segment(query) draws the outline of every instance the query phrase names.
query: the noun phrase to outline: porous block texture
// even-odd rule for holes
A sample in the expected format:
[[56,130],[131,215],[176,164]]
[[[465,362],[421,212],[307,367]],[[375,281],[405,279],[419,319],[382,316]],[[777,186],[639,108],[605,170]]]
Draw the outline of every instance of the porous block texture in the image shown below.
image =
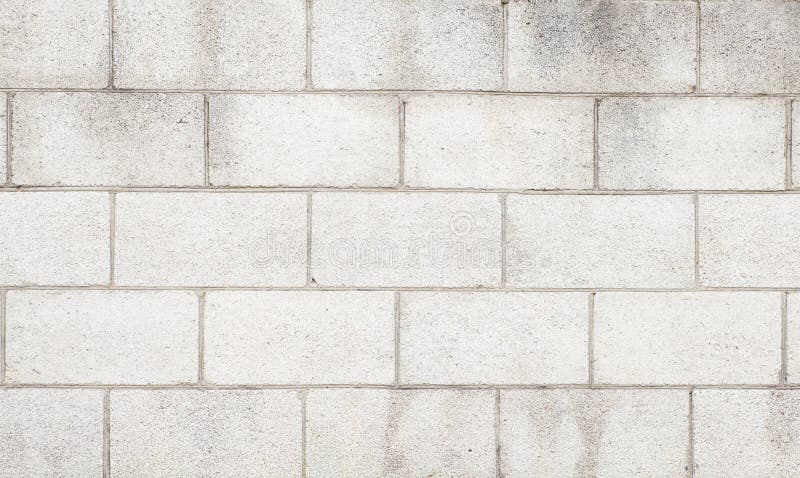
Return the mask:
[[800,478],[800,71],[800,0],[0,0],[0,478]]

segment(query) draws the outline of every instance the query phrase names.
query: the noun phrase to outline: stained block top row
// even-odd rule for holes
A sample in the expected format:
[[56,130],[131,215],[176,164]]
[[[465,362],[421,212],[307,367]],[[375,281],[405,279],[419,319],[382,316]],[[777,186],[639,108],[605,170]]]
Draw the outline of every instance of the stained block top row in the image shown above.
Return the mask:
[[630,1],[512,0],[505,8],[500,0],[348,0],[251,0],[115,0],[110,12],[108,0],[0,0],[0,27],[4,40],[0,45],[0,88],[101,88],[242,90],[361,89],[418,90],[499,90],[557,92],[737,92],[788,93],[800,91],[800,3],[777,0]]

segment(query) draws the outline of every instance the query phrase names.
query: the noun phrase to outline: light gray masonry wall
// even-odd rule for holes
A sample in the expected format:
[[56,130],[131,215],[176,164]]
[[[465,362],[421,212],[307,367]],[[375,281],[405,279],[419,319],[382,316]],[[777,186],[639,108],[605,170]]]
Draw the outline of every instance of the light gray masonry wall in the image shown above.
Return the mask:
[[800,0],[0,0],[0,477],[179,478],[792,478],[800,475],[800,105]]

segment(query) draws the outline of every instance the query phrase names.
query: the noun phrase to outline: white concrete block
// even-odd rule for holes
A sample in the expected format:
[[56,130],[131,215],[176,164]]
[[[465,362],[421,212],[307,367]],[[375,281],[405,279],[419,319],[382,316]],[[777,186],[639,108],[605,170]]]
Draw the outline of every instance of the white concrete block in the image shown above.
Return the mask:
[[507,199],[507,275],[509,284],[516,287],[572,288],[577,287],[639,288],[662,287],[687,287],[694,283],[694,226],[692,197],[682,195],[651,195],[647,196],[605,195],[509,195]]
[[293,286],[306,284],[306,194],[297,193],[160,193],[121,193],[116,196],[115,282],[120,285],[151,286],[263,286],[272,285]]
[[500,392],[500,475],[506,478],[589,476],[600,478],[634,477],[671,478],[687,476],[689,427],[689,393],[684,390],[591,390],[560,389],[556,390],[512,390]]
[[317,284],[332,286],[373,286],[377,287],[440,286],[446,287],[498,285],[500,280],[501,207],[497,196],[488,194],[428,193],[332,193],[313,194],[312,233],[312,278]]
[[692,92],[695,84],[696,28],[696,4],[688,1],[587,1],[513,0],[508,3],[508,83],[512,91],[589,92]]
[[781,294],[770,292],[692,292],[682,293],[617,292],[597,294],[595,300],[595,336],[594,340],[595,376],[596,383],[630,385],[697,384],[777,384],[781,365]]
[[305,85],[305,0],[252,0],[245,2],[233,0],[114,0],[114,85],[120,88],[196,89],[233,90],[253,89],[266,90],[299,89]]
[[734,476],[758,478],[790,477],[796,475],[800,461],[800,445],[797,435],[800,424],[800,391],[794,390],[696,390],[694,401],[694,478],[726,478]]
[[205,328],[205,378],[210,383],[235,384],[339,384],[392,383],[394,378],[394,294],[390,292],[316,291],[233,292],[211,292],[206,297]]
[[593,187],[593,100],[589,98],[546,98],[529,96],[429,95],[410,97],[405,107],[405,184],[415,187],[549,189],[583,189]]
[[712,190],[785,189],[785,103],[782,99],[711,98],[608,98],[599,103],[599,182],[601,188],[643,190],[696,189]]
[[0,455],[0,475],[17,478],[64,477],[80,477],[101,476],[103,467],[103,392],[99,390],[77,390],[33,389],[7,389],[0,391],[0,439],[3,451]]
[[791,175],[792,185],[795,188],[800,188],[800,102],[792,101],[792,117],[791,121],[792,141],[790,146],[792,155],[791,154],[792,177]]
[[113,390],[110,398],[111,458],[110,467],[114,476],[136,478],[143,476],[154,477],[220,477],[241,478],[257,476],[268,478],[282,478],[290,476],[300,476],[302,439],[301,402],[297,391],[285,390]]
[[0,0],[0,53],[0,88],[105,88],[108,84],[110,67],[108,2],[104,0]]
[[204,139],[203,98],[199,95],[73,93],[16,93],[13,98],[13,183],[22,185],[85,186],[171,186],[202,185],[204,181]]
[[786,93],[800,91],[800,19],[800,4],[794,1],[772,0],[748,1],[744,0],[701,2],[700,91],[726,93],[735,92]]
[[332,186],[337,187],[360,186],[394,186],[399,178],[399,101],[393,96],[335,95],[213,95],[209,97],[210,180],[213,185],[236,186]]
[[412,292],[401,294],[400,314],[400,382],[415,384],[515,384],[586,383],[588,379],[588,295],[581,293],[507,293],[479,292],[473,293]]
[[7,94],[0,94],[0,182],[6,182],[7,167],[6,163],[7,145],[7,132],[8,130],[7,125],[8,119],[7,104]]
[[109,230],[110,210],[108,194],[96,192],[0,192],[0,220],[3,225],[0,229],[0,285],[83,285],[106,284],[109,279]]
[[496,90],[502,86],[503,31],[502,4],[493,0],[446,0],[434,2],[422,0],[401,1],[395,0],[353,0],[346,2],[335,0],[312,0],[311,54],[313,87],[324,89]]
[[787,349],[787,373],[786,382],[794,384],[800,384],[800,294],[796,293],[789,293],[787,299],[787,335],[786,339]]
[[68,384],[73,383],[148,384],[171,384],[196,382],[198,377],[198,296],[193,292],[171,291],[12,291],[8,292],[6,303],[6,379],[12,383]]
[[699,200],[699,272],[701,284],[708,286],[737,287],[797,287],[800,283],[800,243],[797,239],[800,235],[800,195],[757,194],[739,195],[700,195]]
[[307,447],[306,454],[308,478],[346,477],[351,478],[383,477],[392,478],[445,476],[452,477],[495,478],[494,391],[484,390],[409,390],[321,389],[309,391],[307,407]]

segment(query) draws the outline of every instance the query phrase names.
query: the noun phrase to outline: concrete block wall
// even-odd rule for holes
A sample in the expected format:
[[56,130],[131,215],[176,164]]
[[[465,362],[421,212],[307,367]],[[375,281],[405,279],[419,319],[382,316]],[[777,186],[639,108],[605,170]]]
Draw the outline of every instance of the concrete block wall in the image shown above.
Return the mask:
[[0,0],[0,477],[522,478],[527,477],[757,478],[800,477],[800,137],[800,12],[800,2],[787,0],[72,0]]

